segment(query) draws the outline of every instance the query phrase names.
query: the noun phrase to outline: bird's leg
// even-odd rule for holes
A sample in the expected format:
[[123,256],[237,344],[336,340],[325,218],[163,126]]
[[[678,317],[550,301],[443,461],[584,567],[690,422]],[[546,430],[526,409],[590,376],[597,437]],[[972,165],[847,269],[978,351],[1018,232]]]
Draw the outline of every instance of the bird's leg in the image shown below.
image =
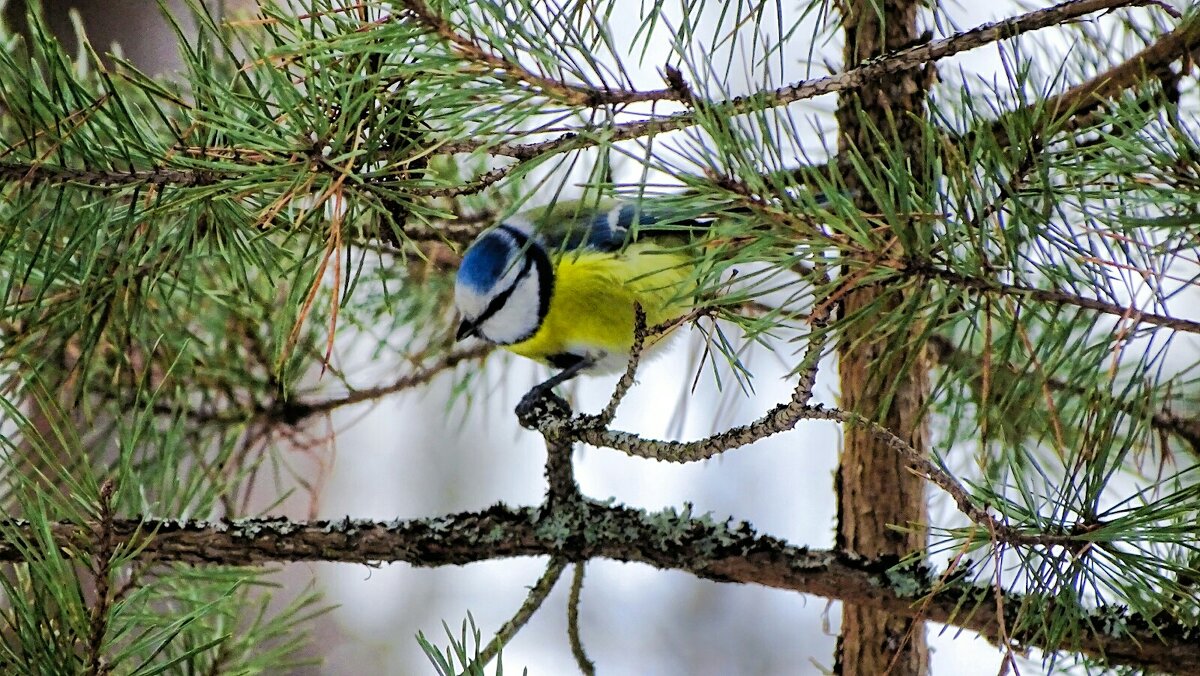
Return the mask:
[[578,375],[583,371],[595,365],[596,359],[592,357],[582,357],[578,361],[564,369],[550,378],[536,386],[530,391],[548,391],[557,386],[573,378]]
[[519,422],[527,428],[536,427],[537,420],[547,413],[560,413],[565,416],[570,414],[570,408],[563,399],[553,392],[553,388],[573,378],[597,362],[594,358],[584,357],[533,388],[522,397],[515,410]]

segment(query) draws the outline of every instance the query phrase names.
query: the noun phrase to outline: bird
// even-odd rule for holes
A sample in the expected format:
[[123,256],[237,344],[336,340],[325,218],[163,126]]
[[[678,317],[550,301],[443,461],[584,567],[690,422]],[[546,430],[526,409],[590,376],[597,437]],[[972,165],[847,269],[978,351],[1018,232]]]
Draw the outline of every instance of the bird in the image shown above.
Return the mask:
[[[619,371],[629,364],[637,330],[636,307],[642,308],[646,328],[680,319],[693,310],[698,286],[695,256],[687,251],[687,244],[704,226],[701,221],[682,219],[649,200],[589,200],[564,202],[511,215],[480,234],[465,251],[455,279],[455,304],[461,319],[455,338],[476,337],[524,357],[562,370],[544,385],[560,383],[580,373],[601,374]],[[646,355],[663,345],[662,336],[643,336]]]

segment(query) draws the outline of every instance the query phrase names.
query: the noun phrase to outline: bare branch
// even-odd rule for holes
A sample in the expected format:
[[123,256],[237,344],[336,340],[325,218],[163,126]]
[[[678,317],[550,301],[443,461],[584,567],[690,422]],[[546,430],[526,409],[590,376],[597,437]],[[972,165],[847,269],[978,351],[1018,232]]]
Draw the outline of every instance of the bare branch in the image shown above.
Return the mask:
[[724,432],[692,442],[677,442],[646,439],[632,433],[609,430],[598,416],[571,416],[569,407],[563,401],[544,401],[545,406],[534,415],[518,416],[522,426],[539,431],[548,439],[579,441],[599,447],[613,448],[637,456],[672,462],[686,463],[707,459],[728,450],[741,447],[762,439],[791,429],[806,416],[815,383],[818,363],[823,353],[827,337],[825,330],[828,308],[813,312],[809,319],[812,326],[808,345],[798,368],[799,378],[790,401],[778,405],[754,422],[732,428]]
[[[200,423],[230,424],[257,420],[294,425],[311,416],[327,413],[339,408],[375,400],[428,383],[444,371],[450,370],[465,362],[484,358],[495,348],[491,345],[479,344],[466,348],[448,352],[435,361],[401,377],[390,384],[356,390],[341,396],[315,401],[297,401],[283,400],[215,411],[192,411],[188,413],[190,419]],[[175,412],[173,408],[164,405],[155,407],[156,412],[171,414]]]
[[431,364],[422,367],[386,385],[353,391],[343,396],[321,401],[307,403],[299,402],[292,404],[295,413],[304,416],[324,413],[342,407],[378,399],[425,384],[444,371],[452,369],[465,362],[481,359],[491,353],[494,347],[485,343],[448,352]]

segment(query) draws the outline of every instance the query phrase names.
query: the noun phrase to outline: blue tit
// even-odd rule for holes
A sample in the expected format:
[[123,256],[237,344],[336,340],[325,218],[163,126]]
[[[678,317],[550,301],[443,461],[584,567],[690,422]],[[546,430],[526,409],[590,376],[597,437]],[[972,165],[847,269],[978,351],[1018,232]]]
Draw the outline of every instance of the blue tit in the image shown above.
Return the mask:
[[[581,371],[600,373],[620,371],[628,362],[635,335],[635,303],[643,307],[647,328],[680,318],[692,309],[698,285],[694,259],[684,250],[689,234],[701,226],[695,222],[679,223],[679,219],[658,218],[647,202],[565,202],[517,214],[479,235],[465,253],[456,277],[455,302],[462,319],[456,338],[476,336],[520,355],[574,374]],[[662,337],[646,336],[645,349],[652,350]]]

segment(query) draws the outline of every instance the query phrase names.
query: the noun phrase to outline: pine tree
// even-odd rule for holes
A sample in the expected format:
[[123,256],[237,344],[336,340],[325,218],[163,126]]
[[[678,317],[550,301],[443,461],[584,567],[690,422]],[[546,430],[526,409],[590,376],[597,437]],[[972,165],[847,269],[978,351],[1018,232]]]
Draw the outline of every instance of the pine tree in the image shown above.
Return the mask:
[[[925,622],[940,622],[988,637],[1016,669],[1026,648],[1041,650],[1041,667],[1200,672],[1200,500],[1195,463],[1200,451],[1200,122],[1195,58],[1200,54],[1200,11],[1153,0],[1070,0],[969,29],[953,25],[941,5],[907,0],[664,3],[404,0],[390,5],[309,0],[298,7],[261,2],[254,14],[222,14],[191,0],[187,17],[163,10],[177,34],[182,73],[152,77],[120,57],[55,39],[35,3],[21,26],[0,31],[0,248],[3,387],[0,664],[6,673],[279,673],[298,666],[322,600],[312,591],[272,605],[270,563],[300,561],[448,566],[508,557],[550,557],[522,607],[488,642],[469,616],[444,652],[422,634],[418,640],[438,673],[483,673],[571,567],[568,641],[582,671],[604,670],[577,624],[585,564],[596,558],[639,563],[733,584],[755,584],[843,604],[837,655],[815,657],[844,674],[922,674],[929,669]],[[616,428],[613,416],[639,373],[640,348],[599,414],[554,397],[481,420],[489,373],[510,363],[486,346],[453,342],[452,275],[466,244],[498,219],[538,203],[613,195],[647,200],[713,223],[707,236],[690,246],[702,299],[684,322],[637,332],[694,332],[708,339],[697,377],[717,376],[728,393],[786,373],[793,395],[758,418],[686,442]],[[437,377],[454,381],[450,414],[497,429],[496,453],[518,424],[546,443],[544,502],[393,521],[301,521],[273,516],[291,476],[319,494],[319,478],[296,470],[294,450],[325,448],[331,411],[427,387]],[[757,531],[737,517],[629,507],[581,491],[573,474],[578,448],[687,464],[736,453],[764,438],[831,424],[841,429],[835,548],[823,551]],[[345,335],[412,366],[368,386],[332,356]],[[1004,69],[972,77],[950,59],[974,49],[999,50]],[[780,359],[768,367],[742,359],[746,343],[768,345]],[[835,406],[814,397],[818,382],[836,388]]]

